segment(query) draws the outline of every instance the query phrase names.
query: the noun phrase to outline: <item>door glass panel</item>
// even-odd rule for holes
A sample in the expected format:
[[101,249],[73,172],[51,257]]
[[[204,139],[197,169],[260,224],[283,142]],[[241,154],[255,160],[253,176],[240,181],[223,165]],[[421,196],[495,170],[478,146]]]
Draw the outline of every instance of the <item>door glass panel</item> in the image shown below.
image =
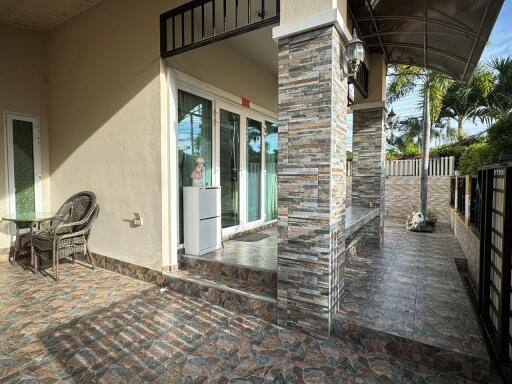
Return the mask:
[[266,220],[272,220],[277,218],[277,170],[278,148],[278,125],[267,121],[265,124],[265,151],[266,181],[265,189],[266,203],[265,208]]
[[17,213],[35,212],[34,169],[33,134],[33,126],[32,122],[17,120],[13,120],[13,146],[14,168],[15,204]]
[[240,184],[239,180],[240,176],[240,115],[220,109],[220,173],[221,195],[221,223],[223,228],[240,225],[240,195],[239,190]]
[[179,237],[180,243],[183,243],[183,186],[192,186],[192,180],[191,176],[197,158],[201,157],[205,160],[204,182],[206,186],[212,186],[212,103],[208,100],[188,93],[180,90],[178,93],[178,156],[179,178]]
[[261,186],[262,154],[262,123],[248,118],[247,121],[247,139],[246,143],[247,155],[247,220],[249,222],[261,219],[260,218]]

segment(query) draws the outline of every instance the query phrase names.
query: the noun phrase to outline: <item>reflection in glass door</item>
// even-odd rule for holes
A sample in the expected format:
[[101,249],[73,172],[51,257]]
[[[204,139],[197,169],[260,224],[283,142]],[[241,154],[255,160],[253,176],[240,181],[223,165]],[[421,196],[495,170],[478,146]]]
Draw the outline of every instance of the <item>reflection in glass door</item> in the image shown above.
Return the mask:
[[190,176],[194,168],[196,159],[202,157],[205,161],[205,184],[208,186],[212,185],[212,105],[211,101],[189,93],[179,90],[178,95],[178,156],[179,178],[179,242],[183,243],[184,238],[183,233],[183,186],[192,186],[192,180]]
[[246,167],[247,165],[247,223],[261,219],[261,183],[262,161],[262,123],[253,119],[247,118],[246,158],[247,160]]
[[240,115],[220,109],[220,174],[221,196],[221,223],[223,228],[235,226],[240,224]]

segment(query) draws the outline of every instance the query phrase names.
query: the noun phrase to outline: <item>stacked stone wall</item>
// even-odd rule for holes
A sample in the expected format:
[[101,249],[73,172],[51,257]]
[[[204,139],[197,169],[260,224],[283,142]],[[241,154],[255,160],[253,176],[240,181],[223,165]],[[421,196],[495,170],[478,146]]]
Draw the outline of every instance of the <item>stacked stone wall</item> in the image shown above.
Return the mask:
[[[387,176],[385,188],[385,214],[388,216],[405,218],[413,212],[418,210],[419,204],[420,177],[416,176]],[[448,222],[451,209],[450,204],[450,176],[430,176],[428,184],[428,202],[427,209],[433,211],[438,217],[439,221]]]

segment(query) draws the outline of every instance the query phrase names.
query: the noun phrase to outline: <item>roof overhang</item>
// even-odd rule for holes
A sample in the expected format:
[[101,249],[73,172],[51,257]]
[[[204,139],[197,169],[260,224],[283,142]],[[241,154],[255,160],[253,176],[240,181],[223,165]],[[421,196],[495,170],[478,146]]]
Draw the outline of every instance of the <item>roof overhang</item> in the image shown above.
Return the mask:
[[353,0],[349,0],[349,10],[359,32],[366,44],[369,51],[383,53],[388,64],[408,64],[437,70],[458,79],[468,79],[473,73],[488,40],[504,0]]

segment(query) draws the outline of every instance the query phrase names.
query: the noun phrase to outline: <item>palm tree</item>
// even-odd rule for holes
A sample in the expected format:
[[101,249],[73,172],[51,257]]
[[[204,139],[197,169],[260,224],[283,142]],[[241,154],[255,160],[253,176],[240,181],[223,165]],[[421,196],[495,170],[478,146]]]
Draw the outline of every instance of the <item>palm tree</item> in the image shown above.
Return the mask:
[[505,58],[493,57],[487,64],[488,68],[494,73],[494,86],[487,96],[483,108],[482,107],[483,120],[489,123],[493,120],[496,120],[512,111],[512,58],[510,57]]
[[441,117],[446,117],[454,119],[457,123],[457,139],[462,139],[465,135],[464,126],[464,122],[469,119],[475,119],[484,115],[485,111],[482,107],[485,103],[487,97],[494,87],[494,78],[493,74],[490,70],[479,67],[475,72],[469,81],[454,81],[447,89],[442,101]]
[[428,174],[430,143],[430,136],[432,125],[432,121],[436,122],[439,118],[442,107],[442,101],[447,89],[451,85],[451,80],[439,72],[430,69],[426,69],[408,65],[398,65],[393,67],[391,75],[393,77],[388,89],[388,102],[391,103],[401,98],[410,94],[419,88],[423,101],[422,105],[423,117],[422,144],[422,165],[420,195],[420,212],[425,218],[427,207],[428,183]]

